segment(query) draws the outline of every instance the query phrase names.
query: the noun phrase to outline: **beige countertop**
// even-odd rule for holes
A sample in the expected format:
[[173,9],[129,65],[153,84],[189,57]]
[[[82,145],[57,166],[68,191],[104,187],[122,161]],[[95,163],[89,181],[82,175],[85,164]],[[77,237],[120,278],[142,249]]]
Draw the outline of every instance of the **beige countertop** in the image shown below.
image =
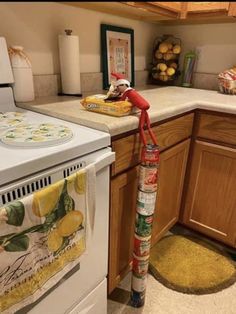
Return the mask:
[[[223,95],[216,91],[212,91],[189,88],[175,87],[164,87],[160,88],[148,86],[144,91],[141,87],[138,89],[140,94],[150,103],[150,108],[148,112],[152,123],[166,119],[175,116],[179,114],[188,112],[194,109],[203,109],[236,114],[236,96],[230,95]],[[23,103],[17,103],[17,106],[23,108],[59,118],[82,125],[100,130],[109,133],[113,136],[138,128],[139,118],[139,114],[136,114],[123,117],[114,117],[85,110],[80,103],[81,98],[64,96],[55,96],[51,97],[43,97],[33,102]],[[97,94],[98,93],[94,92],[88,95]]]

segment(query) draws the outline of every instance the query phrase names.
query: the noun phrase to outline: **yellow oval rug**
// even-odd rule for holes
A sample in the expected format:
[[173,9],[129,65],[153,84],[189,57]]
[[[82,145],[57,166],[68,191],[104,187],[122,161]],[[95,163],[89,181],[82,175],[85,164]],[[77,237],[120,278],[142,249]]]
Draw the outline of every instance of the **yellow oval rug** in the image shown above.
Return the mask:
[[167,287],[180,292],[191,294],[207,294],[219,291],[233,284],[236,280],[236,267],[234,262],[223,252],[209,244],[197,238],[193,237],[178,235],[171,235],[161,239],[150,251],[150,258],[149,269],[156,279],[162,283]]

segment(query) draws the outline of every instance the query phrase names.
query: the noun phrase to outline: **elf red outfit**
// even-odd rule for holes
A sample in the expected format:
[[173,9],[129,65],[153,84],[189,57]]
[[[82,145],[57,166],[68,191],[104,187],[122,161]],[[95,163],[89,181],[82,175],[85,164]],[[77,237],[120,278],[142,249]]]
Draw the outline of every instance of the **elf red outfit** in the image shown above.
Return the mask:
[[125,100],[128,99],[133,105],[142,110],[148,110],[150,106],[148,102],[139,94],[138,94],[136,90],[130,87],[129,86],[121,96],[120,98],[121,100]]
[[141,139],[145,145],[147,144],[144,132],[145,123],[146,125],[149,133],[152,140],[154,144],[157,144],[154,133],[151,129],[150,124],[150,120],[147,111],[150,107],[149,103],[134,89],[130,87],[130,83],[128,80],[124,79],[122,75],[117,73],[111,73],[111,75],[117,78],[116,85],[117,86],[123,85],[127,85],[127,87],[124,92],[120,95],[119,100],[127,100],[131,102],[133,106],[135,106],[140,109],[141,109],[141,113],[139,125]]

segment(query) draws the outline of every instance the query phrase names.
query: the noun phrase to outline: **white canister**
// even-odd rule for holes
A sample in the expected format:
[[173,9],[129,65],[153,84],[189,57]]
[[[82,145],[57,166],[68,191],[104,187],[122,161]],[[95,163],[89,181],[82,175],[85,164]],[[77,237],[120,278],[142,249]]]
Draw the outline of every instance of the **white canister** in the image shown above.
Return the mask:
[[24,102],[33,101],[35,97],[34,93],[34,89],[32,69],[31,64],[27,56],[23,50],[23,47],[19,46],[13,46],[9,48],[9,54],[14,78],[13,89],[14,97],[16,102]]

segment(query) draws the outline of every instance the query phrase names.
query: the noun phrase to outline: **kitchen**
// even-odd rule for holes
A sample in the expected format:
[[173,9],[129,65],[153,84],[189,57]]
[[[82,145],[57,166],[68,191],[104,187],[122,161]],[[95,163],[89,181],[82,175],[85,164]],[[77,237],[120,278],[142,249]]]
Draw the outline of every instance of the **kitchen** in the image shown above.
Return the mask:
[[[1,36],[5,37],[9,46],[14,45],[22,45],[30,58],[32,64],[36,102],[30,106],[26,104],[22,105],[27,109],[50,115],[76,123],[110,133],[112,140],[112,148],[116,153],[116,161],[112,166],[112,186],[114,190],[126,191],[124,195],[128,194],[130,189],[135,193],[136,167],[139,163],[138,154],[139,148],[135,146],[135,135],[138,125],[138,120],[136,116],[117,118],[78,110],[79,103],[76,99],[55,96],[61,88],[58,47],[58,35],[63,33],[65,28],[69,28],[80,37],[80,55],[81,89],[83,94],[93,95],[103,90],[100,57],[100,24],[104,23],[134,29],[135,67],[135,88],[142,91],[142,96],[151,101],[154,97],[148,89],[143,86],[147,81],[149,67],[152,57],[153,43],[157,36],[165,34],[171,34],[181,39],[183,49],[180,55],[180,64],[182,64],[184,55],[188,50],[197,49],[199,56],[193,82],[194,89],[165,88],[157,89],[155,100],[155,106],[151,104],[149,114],[166,161],[166,172],[170,166],[167,161],[171,154],[182,154],[178,166],[180,173],[175,176],[183,179],[183,161],[186,165],[189,146],[189,140],[192,136],[193,124],[195,129],[194,139],[202,138],[206,142],[217,142],[231,160],[235,158],[235,129],[234,125],[235,105],[234,96],[226,96],[218,93],[217,74],[235,65],[236,43],[234,37],[236,25],[232,20],[226,22],[205,24],[195,23],[183,25],[166,25],[147,22],[122,16],[118,16],[60,3],[6,3],[2,2],[0,13],[0,22]],[[123,243],[123,255],[119,262],[116,257],[120,252],[113,253],[113,263],[109,267],[115,270],[108,276],[110,292],[117,286],[130,269],[130,244],[125,245],[128,236],[131,244],[130,231],[123,228],[124,233],[116,237],[114,231],[111,235],[110,242],[116,247]],[[171,226],[180,219],[174,215],[179,212],[180,198],[173,208],[173,204],[168,205],[173,211],[162,226],[154,226],[157,241]],[[203,311],[225,313],[222,303],[223,297],[219,296],[213,308],[206,310],[199,298],[195,306]],[[235,233],[230,233],[231,242],[224,241],[223,236],[219,239],[208,227],[200,229],[204,234],[230,245],[231,248],[235,247]],[[118,219],[126,219],[126,227],[134,220],[125,209],[120,209],[115,203],[113,212],[117,211]],[[174,190],[177,196],[182,194],[179,180],[176,186],[170,186],[170,190],[163,191],[162,203],[165,204],[167,195]],[[222,139],[222,131],[218,135],[210,128],[222,123],[225,134]],[[174,294],[165,294],[164,286],[158,286],[157,299],[163,290],[166,303]],[[188,295],[183,295],[179,293],[176,297],[176,303],[181,296],[182,303],[187,302]],[[231,305],[227,313],[233,313],[233,301],[230,295],[227,304]],[[229,202],[235,202],[234,193],[230,193]],[[234,185],[233,178],[228,178],[232,191]],[[168,312],[168,303],[163,307],[162,313]],[[178,309],[177,313],[185,313],[179,304]],[[147,304],[152,301],[147,290]],[[188,313],[199,313],[190,307]],[[135,157],[130,155],[134,147],[136,151]],[[231,227],[227,226],[230,230],[234,229],[235,223],[235,218]],[[198,145],[197,150],[199,155],[203,147]],[[185,217],[187,226],[192,217]],[[192,201],[191,190],[188,199],[188,204]],[[190,179],[194,187],[194,172]],[[203,109],[194,117],[196,109]],[[209,111],[214,112],[216,116],[208,115]],[[147,308],[147,312],[152,310],[155,314],[155,309]],[[111,193],[111,199],[116,197]],[[230,204],[226,208],[233,208]],[[128,181],[133,181],[129,186]],[[191,228],[195,229],[192,222]],[[150,296],[155,292],[150,291]],[[110,217],[110,229],[112,218]],[[193,162],[198,163],[198,159]]]

